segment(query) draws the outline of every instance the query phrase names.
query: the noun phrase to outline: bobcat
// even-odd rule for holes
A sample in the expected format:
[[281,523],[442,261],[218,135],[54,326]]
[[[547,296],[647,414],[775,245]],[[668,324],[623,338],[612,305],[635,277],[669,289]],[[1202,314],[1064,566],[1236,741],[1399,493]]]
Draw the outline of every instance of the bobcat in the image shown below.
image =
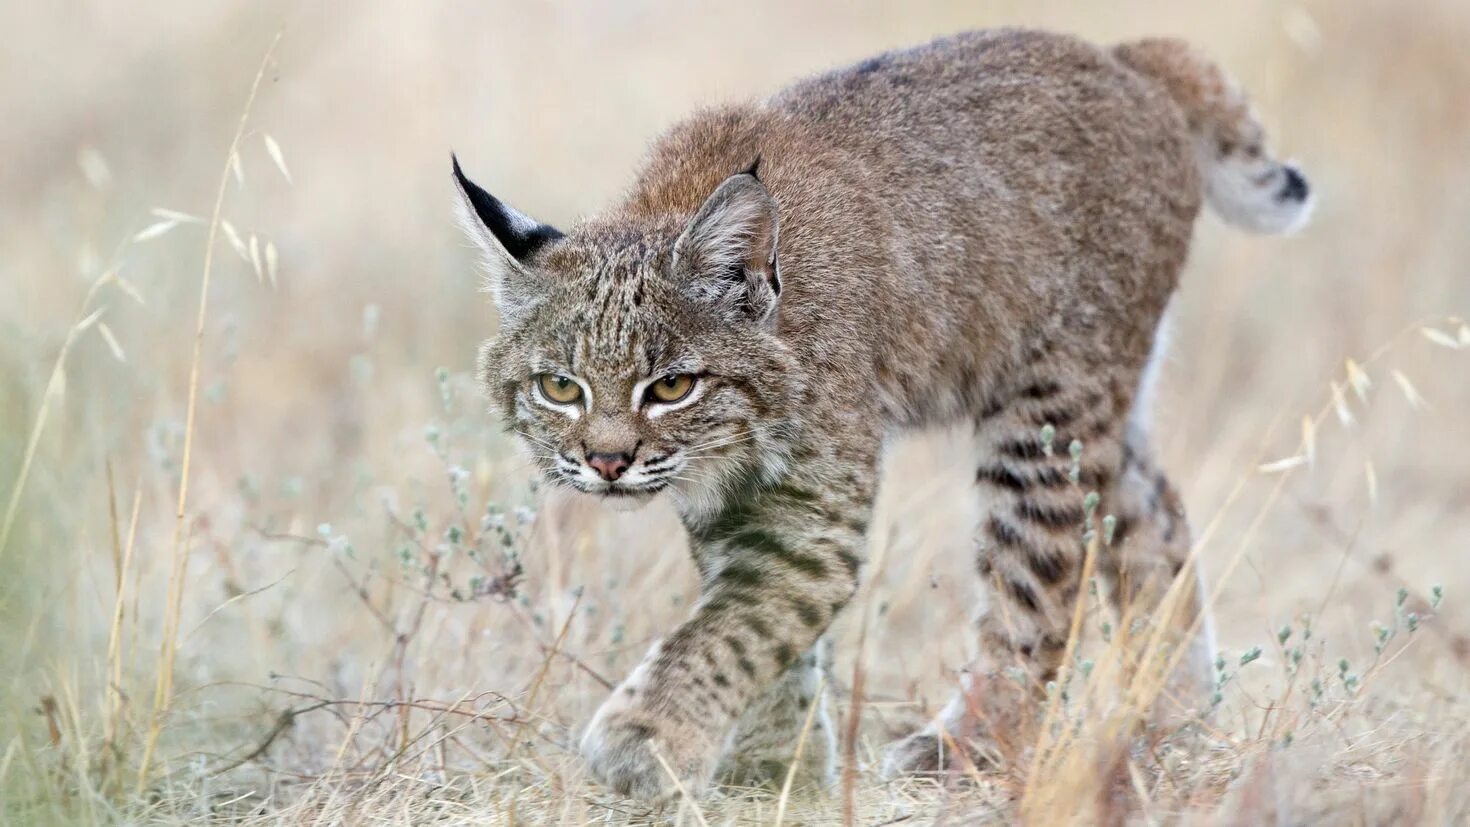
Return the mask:
[[[1149,456],[1148,392],[1163,337],[1159,331],[1204,200],[1227,222],[1255,232],[1288,232],[1310,213],[1309,187],[1299,170],[1272,159],[1245,97],[1217,67],[1177,40],[1151,39],[1108,48],[1033,30],[965,32],[803,81],[763,101],[704,110],[659,138],[626,199],[565,233],[527,217],[469,181],[454,161],[463,225],[481,249],[502,327],[481,351],[480,377],[547,480],[632,508],[666,492],[688,530],[703,589],[690,617],[656,645],[596,713],[580,743],[591,774],[620,794],[653,801],[705,791],[713,778],[787,765],[810,705],[819,704],[805,762],[820,777],[832,774],[833,734],[822,694],[823,634],[858,586],[886,438],[903,429],[968,422],[983,449],[973,492],[982,505],[975,566],[989,595],[975,625],[983,655],[970,673],[979,678],[1020,665],[1039,688],[1058,668],[1078,592],[1089,505],[1116,522],[1099,564],[1115,599],[1129,605],[1182,572],[1191,544],[1178,496]],[[964,692],[931,726],[889,748],[889,773],[939,769],[946,733],[985,756],[986,734]],[[1199,635],[1193,665],[1208,670],[1208,634]],[[1202,609],[1192,593],[1188,624]]]

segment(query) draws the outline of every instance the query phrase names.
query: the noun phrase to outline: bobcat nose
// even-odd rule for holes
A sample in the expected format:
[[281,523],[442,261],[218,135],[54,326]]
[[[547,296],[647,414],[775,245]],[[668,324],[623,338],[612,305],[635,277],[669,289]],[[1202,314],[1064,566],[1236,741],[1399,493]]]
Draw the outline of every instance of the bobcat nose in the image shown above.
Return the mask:
[[605,481],[612,482],[618,480],[629,468],[633,459],[632,455],[625,453],[595,452],[587,454],[587,462]]

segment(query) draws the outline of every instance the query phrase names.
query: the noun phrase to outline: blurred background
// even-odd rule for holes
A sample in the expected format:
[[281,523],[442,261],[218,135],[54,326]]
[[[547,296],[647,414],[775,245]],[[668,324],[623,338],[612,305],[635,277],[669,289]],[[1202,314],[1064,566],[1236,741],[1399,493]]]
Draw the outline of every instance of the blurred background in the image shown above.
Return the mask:
[[[457,698],[495,690],[527,704],[548,762],[563,762],[567,738],[653,637],[676,622],[694,595],[692,566],[671,511],[615,516],[593,504],[540,493],[469,380],[477,343],[495,329],[495,315],[451,218],[450,150],[495,194],[548,223],[568,226],[619,195],[650,138],[698,106],[768,94],[802,75],[962,29],[1024,23],[1110,42],[1155,34],[1182,35],[1208,51],[1248,88],[1281,156],[1298,158],[1318,191],[1316,222],[1292,239],[1249,238],[1202,218],[1160,398],[1159,448],[1188,505],[1207,572],[1227,576],[1215,606],[1226,651],[1267,645],[1258,680],[1278,683],[1276,630],[1310,611],[1329,659],[1372,660],[1371,620],[1393,617],[1397,591],[1427,618],[1436,583],[1448,596],[1403,662],[1403,673],[1448,693],[1463,691],[1470,625],[1454,598],[1470,589],[1470,334],[1459,317],[1470,311],[1470,7],[1462,2],[1021,3],[410,3],[165,2],[2,4],[0,110],[0,503],[17,502],[0,561],[0,783],[27,801],[51,784],[45,751],[103,738],[119,765],[177,768],[241,754],[296,692],[331,698]],[[866,641],[873,730],[881,736],[939,705],[975,646],[962,625],[970,603],[970,463],[954,463],[956,435],[921,434],[900,446],[883,495],[885,560],[871,598],[882,618]],[[204,321],[182,540],[174,543],[195,327],[210,212],[223,177],[224,198]],[[308,775],[331,765],[340,734],[326,747],[287,737],[267,752],[269,766]],[[155,719],[159,664],[175,664],[155,755],[138,758]],[[234,160],[228,154],[258,65],[279,32]],[[838,628],[850,671],[854,623]]]

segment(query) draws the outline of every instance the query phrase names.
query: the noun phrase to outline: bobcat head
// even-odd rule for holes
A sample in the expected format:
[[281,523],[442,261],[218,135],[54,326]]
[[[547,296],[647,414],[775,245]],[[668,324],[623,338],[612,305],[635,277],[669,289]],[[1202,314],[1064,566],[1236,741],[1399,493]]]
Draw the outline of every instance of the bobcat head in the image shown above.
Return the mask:
[[716,505],[729,488],[752,480],[773,479],[783,473],[799,418],[798,404],[805,382],[789,348],[775,335],[782,287],[778,256],[777,204],[752,168],[725,179],[693,215],[657,218],[618,216],[591,220],[565,234],[516,211],[470,181],[454,161],[462,225],[483,255],[486,283],[500,311],[500,330],[481,349],[479,373],[486,391],[549,482],[599,496],[616,506],[638,507],[667,490],[683,513],[700,513]]

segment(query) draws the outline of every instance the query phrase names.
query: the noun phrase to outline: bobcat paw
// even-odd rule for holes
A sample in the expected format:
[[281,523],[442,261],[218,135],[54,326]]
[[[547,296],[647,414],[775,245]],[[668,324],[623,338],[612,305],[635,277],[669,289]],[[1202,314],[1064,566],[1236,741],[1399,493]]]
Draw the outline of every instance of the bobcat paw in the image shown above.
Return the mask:
[[[882,775],[886,780],[909,776],[937,776],[974,767],[983,770],[995,765],[992,745],[967,739],[946,738],[937,728],[931,726],[891,744],[884,751]],[[956,754],[957,749],[963,751],[963,756]]]
[[[780,790],[790,773],[794,756],[788,752],[784,754],[776,753],[744,752],[737,746],[726,753],[716,770],[716,776],[722,785]],[[796,778],[799,783],[825,788],[833,786],[837,780],[835,757],[835,749],[829,751],[823,743],[807,743],[797,768]]]
[[604,706],[590,724],[581,744],[581,752],[593,777],[620,795],[653,803],[668,802],[682,791],[693,797],[699,797],[707,787],[718,756],[717,746],[696,726],[636,709],[609,709],[610,704]]

